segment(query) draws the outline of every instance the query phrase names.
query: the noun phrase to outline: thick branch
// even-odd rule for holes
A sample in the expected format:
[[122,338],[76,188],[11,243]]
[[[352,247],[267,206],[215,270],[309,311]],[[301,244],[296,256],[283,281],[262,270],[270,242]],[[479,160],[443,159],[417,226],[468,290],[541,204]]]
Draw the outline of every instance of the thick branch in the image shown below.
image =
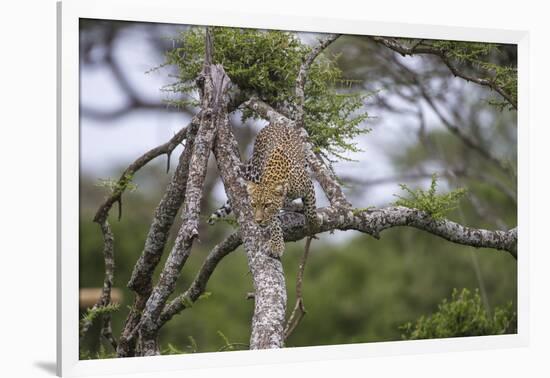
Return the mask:
[[[480,248],[491,248],[508,252],[517,259],[517,227],[507,231],[492,231],[467,227],[446,219],[435,220],[428,214],[420,210],[403,207],[389,207],[377,209],[355,210],[330,207],[318,209],[318,216],[322,218],[321,232],[337,230],[356,230],[379,238],[381,232],[387,229],[400,226],[407,226],[419,229],[440,237],[454,243]],[[290,241],[300,240],[307,235],[307,230],[304,226],[304,215],[293,213],[282,214],[283,226],[285,233],[285,240]]]
[[221,65],[212,65],[212,42],[208,28],[206,34],[206,54],[203,69],[197,80],[201,95],[201,104],[200,123],[193,149],[185,194],[185,201],[182,215],[183,221],[175,242],[166,262],[158,283],[147,301],[140,323],[140,331],[142,355],[152,355],[160,353],[157,341],[159,326],[158,320],[168,298],[174,290],[177,279],[182,268],[190,254],[193,243],[198,236],[198,231],[200,208],[209,157],[212,149],[215,136],[220,123],[227,122],[227,93],[230,83],[229,79]]
[[181,154],[179,163],[170,183],[167,188],[164,195],[156,209],[155,214],[148,233],[143,252],[135,266],[128,287],[142,295],[148,292],[151,287],[152,274],[160,259],[169,234],[170,229],[177,213],[185,199],[185,191],[189,174],[189,167],[192,157],[193,149],[195,142],[195,137],[199,124],[200,116],[194,118],[189,127],[187,141],[184,152]]
[[[379,238],[382,231],[389,228],[404,226],[413,227],[441,237],[454,243],[481,248],[492,248],[509,252],[513,257],[517,259],[517,229],[512,229],[508,231],[493,231],[470,228],[448,220],[434,220],[422,211],[400,207],[391,207],[378,209],[358,210],[335,209],[330,207],[318,209],[318,215],[324,219],[320,232],[331,232],[335,230],[356,230]],[[208,281],[220,260],[239,247],[242,243],[240,231],[231,235],[211,251],[188,290],[174,299],[165,309],[160,317],[163,324],[172,317],[186,308],[186,303],[193,303],[204,291]],[[297,241],[309,236],[304,226],[305,219],[302,214],[288,212],[279,216],[283,226],[285,242]],[[298,275],[303,277],[303,266],[307,257],[304,252]],[[255,294],[251,292],[250,299],[255,298]]]
[[109,212],[114,203],[119,202],[119,220],[121,216],[121,207],[122,195],[131,179],[136,172],[156,157],[166,154],[168,162],[167,165],[168,170],[171,152],[183,141],[187,134],[187,128],[182,128],[179,132],[172,137],[169,141],[152,149],[133,162],[122,174],[117,183],[113,192],[98,209],[94,217],[94,222],[101,224],[106,220]]
[[469,75],[461,71],[453,64],[445,53],[439,49],[423,44],[419,44],[409,47],[402,45],[394,39],[382,37],[369,37],[374,41],[404,56],[409,55],[422,54],[426,54],[438,56],[449,69],[453,75],[461,78],[467,81],[475,83],[479,85],[487,87],[497,92],[515,109],[517,109],[517,101],[493,80],[483,79]]
[[250,349],[282,348],[284,341],[284,322],[286,306],[286,289],[283,268],[280,260],[272,257],[270,253],[270,238],[269,231],[260,229],[254,221],[245,182],[242,176],[241,162],[238,153],[237,143],[230,127],[228,120],[220,125],[214,151],[224,186],[239,224],[250,271],[252,276],[255,293],[255,304],[250,342]]
[[253,97],[247,101],[243,103],[243,106],[248,108],[257,113],[261,117],[265,119],[271,123],[277,124],[281,124],[294,125],[293,121],[276,110],[268,104],[261,100],[256,97]]
[[[201,75],[198,80],[202,96],[200,125],[193,148],[192,158],[190,162],[185,201],[182,215],[183,222],[159,280],[147,302],[141,321],[140,335],[142,339],[144,355],[158,354],[158,346],[156,342],[157,333],[159,328],[158,319],[168,298],[175,288],[176,281],[182,268],[190,254],[193,242],[198,235],[198,229],[200,208],[209,155],[212,149],[215,136],[220,123],[227,122],[226,108],[228,99],[226,95],[230,82],[222,66],[205,64]],[[207,47],[209,43],[209,35],[207,31]],[[207,48],[207,53],[211,52],[211,48]]]

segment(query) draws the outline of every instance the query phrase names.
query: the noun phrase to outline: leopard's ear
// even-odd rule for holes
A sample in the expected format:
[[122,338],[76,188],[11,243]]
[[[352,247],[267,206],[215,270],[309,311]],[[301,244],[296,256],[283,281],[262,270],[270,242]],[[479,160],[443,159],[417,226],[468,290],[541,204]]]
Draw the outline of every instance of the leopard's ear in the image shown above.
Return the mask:
[[287,183],[283,181],[279,181],[281,182],[276,183],[274,187],[274,192],[278,195],[283,196],[286,194],[287,188]]
[[258,184],[257,184],[252,181],[247,181],[247,190],[249,195],[251,195],[256,191]]

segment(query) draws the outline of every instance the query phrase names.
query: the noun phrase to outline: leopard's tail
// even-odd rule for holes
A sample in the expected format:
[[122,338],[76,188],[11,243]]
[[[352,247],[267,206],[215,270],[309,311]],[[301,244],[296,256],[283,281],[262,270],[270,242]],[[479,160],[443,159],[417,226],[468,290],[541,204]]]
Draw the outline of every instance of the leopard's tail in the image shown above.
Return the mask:
[[225,203],[225,204],[212,213],[208,220],[208,224],[212,225],[214,224],[221,219],[224,218],[229,215],[232,211],[231,206],[229,200]]

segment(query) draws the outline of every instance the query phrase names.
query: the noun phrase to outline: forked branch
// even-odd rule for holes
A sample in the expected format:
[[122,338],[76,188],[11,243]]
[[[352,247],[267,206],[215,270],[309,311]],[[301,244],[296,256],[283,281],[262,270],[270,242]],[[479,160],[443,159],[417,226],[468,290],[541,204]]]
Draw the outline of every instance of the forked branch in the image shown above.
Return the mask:
[[408,55],[423,54],[433,55],[439,57],[444,64],[448,67],[452,74],[465,80],[492,89],[498,93],[515,109],[517,109],[517,100],[503,88],[498,85],[495,80],[491,80],[477,77],[470,75],[465,72],[458,69],[445,52],[440,49],[424,44],[418,43],[410,47],[401,44],[396,40],[392,38],[382,37],[370,37],[373,41],[390,49],[404,56]]

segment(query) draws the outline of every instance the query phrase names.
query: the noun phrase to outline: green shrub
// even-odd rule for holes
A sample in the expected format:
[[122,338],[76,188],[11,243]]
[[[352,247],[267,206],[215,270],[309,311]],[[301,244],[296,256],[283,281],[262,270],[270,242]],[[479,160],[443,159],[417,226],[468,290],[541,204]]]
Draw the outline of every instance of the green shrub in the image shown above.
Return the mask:
[[495,309],[493,317],[489,315],[482,305],[478,289],[472,295],[469,290],[464,289],[460,292],[454,288],[451,301],[444,299],[438,307],[438,311],[430,316],[423,316],[413,324],[409,322],[399,328],[404,332],[402,338],[406,340],[474,336],[508,334],[517,332],[517,318],[511,303],[504,307]]

